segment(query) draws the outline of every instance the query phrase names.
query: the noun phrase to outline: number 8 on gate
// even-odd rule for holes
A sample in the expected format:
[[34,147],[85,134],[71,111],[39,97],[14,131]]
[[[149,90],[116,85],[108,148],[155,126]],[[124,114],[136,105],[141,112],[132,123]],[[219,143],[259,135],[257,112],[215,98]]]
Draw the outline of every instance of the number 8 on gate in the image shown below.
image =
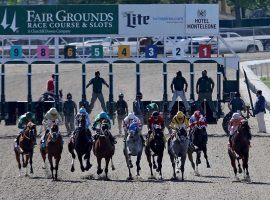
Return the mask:
[[39,47],[38,45],[37,51],[37,55],[38,59],[48,59],[49,57],[49,46],[45,45],[40,45]]

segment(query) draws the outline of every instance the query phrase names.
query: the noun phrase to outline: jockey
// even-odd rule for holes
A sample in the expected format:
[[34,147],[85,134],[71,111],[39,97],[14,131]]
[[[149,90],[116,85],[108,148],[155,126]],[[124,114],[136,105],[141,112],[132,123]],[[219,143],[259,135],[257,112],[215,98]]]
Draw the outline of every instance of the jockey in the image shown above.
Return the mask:
[[85,122],[85,127],[84,127],[86,130],[87,136],[88,134],[89,142],[93,141],[92,140],[92,135],[90,130],[89,127],[91,124],[89,117],[89,115],[84,107],[85,106],[82,106],[77,114],[76,113],[75,120],[76,129],[73,133],[71,137],[72,138],[74,138],[75,134],[76,133],[78,128],[80,128],[79,125],[80,127],[79,121],[79,117],[83,115],[84,117],[85,115],[86,124]]
[[131,124],[136,124],[139,130],[138,130],[141,137],[144,142],[144,139],[142,135],[141,136],[142,125],[140,119],[138,117],[137,118],[133,112],[130,112],[127,117],[124,118],[123,123],[123,127],[125,134],[123,142],[124,141],[125,143],[128,134],[128,130],[129,130]]
[[[19,144],[19,138],[21,134],[26,128],[28,123],[31,122],[35,123],[35,118],[33,113],[32,112],[28,112],[24,114],[19,117],[18,121],[18,125],[19,133],[15,140],[15,148],[18,148]],[[34,138],[35,142],[34,140],[34,145],[38,144],[36,142],[36,137]]]
[[[157,125],[161,127],[162,131],[163,132],[165,128],[165,124],[164,119],[160,114],[158,111],[154,111],[151,116],[148,120],[148,133],[147,138],[149,139],[152,132],[153,132],[155,124],[156,125]],[[164,135],[163,134],[163,139],[166,144],[166,139]]]
[[[105,122],[106,123],[107,123],[109,131],[111,128],[111,123],[110,118],[107,113],[103,111],[104,112],[102,112],[96,116],[95,120],[93,124],[92,129],[97,132],[99,132],[101,127],[101,124]],[[110,141],[111,139],[112,144],[116,144],[117,142],[113,136],[112,135],[110,131],[109,132],[110,134],[109,135]],[[97,139],[97,135],[98,134],[94,135],[94,139]]]
[[184,113],[182,111],[178,111],[176,115],[173,117],[171,122],[169,126],[173,129],[179,128],[183,128],[182,127],[186,130],[188,127],[188,120]]
[[232,147],[231,140],[231,139],[235,132],[237,132],[238,128],[241,123],[241,122],[244,118],[237,112],[236,112],[234,113],[233,113],[232,117],[229,122],[228,130],[230,135],[229,138],[228,147],[230,148]]
[[43,125],[45,130],[45,134],[41,137],[41,141],[44,146],[45,144],[45,142],[47,138],[47,134],[48,134],[53,124],[57,124],[58,125],[62,124],[62,119],[60,115],[56,109],[57,108],[52,107],[49,111],[46,112],[48,113],[46,113],[42,122]]
[[203,116],[199,110],[196,110],[190,118],[189,121],[189,126],[191,130],[194,126],[196,126],[199,121],[200,118],[203,117]]

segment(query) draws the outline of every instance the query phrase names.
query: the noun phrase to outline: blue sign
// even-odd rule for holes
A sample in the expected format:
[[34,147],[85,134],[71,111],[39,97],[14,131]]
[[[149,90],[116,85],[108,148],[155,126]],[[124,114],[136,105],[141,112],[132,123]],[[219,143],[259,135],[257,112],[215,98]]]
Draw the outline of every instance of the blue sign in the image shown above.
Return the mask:
[[13,45],[15,46],[11,46],[10,53],[11,60],[12,59],[18,59],[22,58],[22,46],[20,45]]
[[145,48],[145,57],[148,58],[157,58],[158,49],[156,45],[147,45]]

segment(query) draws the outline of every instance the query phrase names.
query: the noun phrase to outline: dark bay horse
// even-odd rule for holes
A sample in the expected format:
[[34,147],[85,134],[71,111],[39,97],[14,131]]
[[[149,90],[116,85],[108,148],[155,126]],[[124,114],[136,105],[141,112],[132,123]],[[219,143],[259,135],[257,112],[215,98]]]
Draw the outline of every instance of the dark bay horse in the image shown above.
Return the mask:
[[[173,179],[177,179],[175,171],[175,161],[177,165],[177,173],[179,173],[179,169],[180,168],[182,175],[182,182],[184,179],[184,167],[186,159],[189,143],[189,139],[187,136],[187,132],[184,128],[180,128],[175,130],[173,138],[170,138],[168,141],[168,151],[172,165],[173,169]],[[181,158],[181,165],[179,168],[179,157]]]
[[249,126],[248,121],[245,120],[239,125],[237,133],[234,134],[231,139],[232,145],[232,150],[228,149],[228,153],[231,160],[231,164],[234,170],[235,177],[238,181],[237,173],[236,160],[237,158],[238,164],[238,172],[242,174],[242,169],[239,160],[242,159],[242,166],[245,174],[244,175],[245,180],[249,182],[250,178],[248,169],[249,149],[251,137],[250,127]]
[[[152,156],[153,164],[153,168],[156,169],[157,173],[158,171],[161,179],[162,179],[162,164],[164,148],[165,148],[164,135],[163,131],[160,126],[155,126],[153,129],[153,131],[149,137],[148,136],[147,142],[145,148],[145,153],[149,164],[151,175],[152,178],[153,176],[152,163],[151,158]],[[155,157],[157,157],[157,161],[158,167],[156,164]]]
[[[197,124],[192,130],[191,128],[190,135],[191,133],[190,137],[193,143],[193,145],[188,148],[188,156],[192,166],[195,175],[199,175],[198,169],[198,165],[201,164],[201,158],[200,160],[201,155],[201,151],[203,151],[205,159],[206,159],[207,168],[210,168],[210,165],[208,160],[207,149],[207,135],[206,128],[204,127],[199,127]],[[193,159],[193,155],[192,157],[193,152],[196,152],[196,169]]]
[[[44,167],[45,166],[46,156],[47,153],[48,155],[48,159],[50,164],[50,168],[52,177],[53,180],[57,180],[58,176],[58,169],[59,163],[61,159],[61,154],[63,149],[62,138],[61,134],[60,134],[58,125],[54,124],[53,124],[47,138],[46,143],[46,147],[45,149],[41,148],[41,152],[44,163]],[[55,166],[54,168],[53,161],[53,157],[55,160]],[[53,170],[55,170],[55,174],[54,176]]]
[[19,138],[19,147],[22,151],[20,152],[16,149],[14,149],[17,162],[18,162],[19,174],[21,177],[21,164],[20,155],[22,156],[23,168],[26,168],[26,176],[27,174],[27,169],[28,161],[30,164],[30,172],[32,175],[33,171],[32,163],[34,144],[35,138],[37,134],[36,126],[34,123],[30,122],[27,125],[26,129],[22,132]]
[[131,169],[133,166],[131,158],[131,156],[136,156],[137,158],[136,162],[137,170],[137,176],[140,176],[140,169],[141,171],[140,163],[141,157],[143,150],[143,142],[140,135],[138,125],[134,123],[132,124],[131,124],[129,128],[127,137],[126,141],[124,145],[124,150],[123,150],[126,160],[127,166],[129,171],[129,175],[128,179],[130,180],[134,179],[132,178]]
[[[68,145],[68,149],[72,156],[72,161],[71,172],[73,172],[75,171],[74,164],[74,160],[76,157],[74,152],[74,148],[76,152],[80,163],[81,170],[83,173],[86,169],[87,172],[92,166],[90,163],[90,154],[92,147],[92,139],[88,137],[91,137],[91,134],[88,134],[87,131],[90,131],[85,128],[86,123],[86,119],[84,115],[80,115],[80,116],[78,119],[78,126],[74,132],[73,137],[70,141]],[[82,160],[83,154],[86,161],[86,166],[85,168]]]
[[108,166],[111,159],[112,169],[112,170],[116,169],[114,167],[112,158],[114,154],[115,150],[115,145],[111,143],[110,137],[109,139],[111,133],[109,131],[109,125],[103,122],[102,122],[100,126],[100,130],[97,131],[97,137],[95,142],[94,143],[93,151],[95,156],[97,157],[97,163],[98,165],[97,170],[97,174],[100,175],[103,171],[101,168],[101,161],[104,157],[106,163],[105,170],[106,179],[108,179]]

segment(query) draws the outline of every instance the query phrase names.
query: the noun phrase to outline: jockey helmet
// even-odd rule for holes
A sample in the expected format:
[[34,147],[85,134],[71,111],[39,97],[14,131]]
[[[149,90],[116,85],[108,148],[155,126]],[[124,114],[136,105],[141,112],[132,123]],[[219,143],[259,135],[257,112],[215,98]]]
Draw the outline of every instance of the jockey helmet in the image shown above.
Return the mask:
[[157,119],[159,115],[159,112],[158,111],[154,111],[152,114],[152,116],[155,118],[153,119]]
[[49,113],[53,116],[59,115],[58,114],[58,113],[56,109],[57,108],[52,107],[49,111]]
[[100,119],[107,119],[107,113],[105,112],[101,112],[100,115]]
[[198,110],[194,112],[194,117],[197,119],[199,119],[201,114],[199,110]]
[[123,93],[119,93],[119,97],[123,98],[124,96],[124,94]]
[[29,112],[26,113],[26,118],[29,119],[31,119],[33,117],[33,113]]
[[178,119],[183,119],[184,117],[184,115],[182,111],[178,111],[176,115]]
[[232,118],[235,119],[240,119],[241,117],[241,115],[240,114],[236,112],[237,113],[233,113]]
[[134,120],[135,118],[135,116],[133,112],[132,112],[128,114],[128,119],[130,120]]
[[67,99],[72,99],[72,94],[70,93],[67,94]]
[[87,113],[85,108],[83,107],[81,107],[79,111],[79,113],[84,114],[86,114]]

